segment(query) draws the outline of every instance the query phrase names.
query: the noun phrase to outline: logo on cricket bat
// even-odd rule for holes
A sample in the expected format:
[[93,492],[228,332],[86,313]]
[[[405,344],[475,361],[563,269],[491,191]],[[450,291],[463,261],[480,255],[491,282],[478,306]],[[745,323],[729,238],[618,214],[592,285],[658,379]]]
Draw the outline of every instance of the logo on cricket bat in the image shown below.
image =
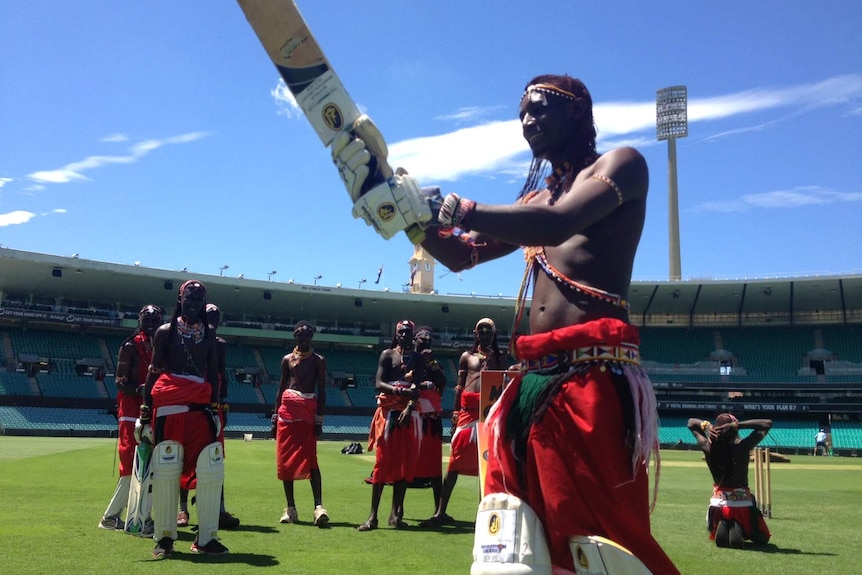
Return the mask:
[[394,218],[396,212],[395,207],[393,203],[388,202],[380,205],[377,209],[377,213],[379,218],[384,222],[387,222]]
[[342,130],[344,126],[344,117],[339,107],[333,103],[328,103],[321,111],[322,118],[327,127],[333,131],[338,132]]

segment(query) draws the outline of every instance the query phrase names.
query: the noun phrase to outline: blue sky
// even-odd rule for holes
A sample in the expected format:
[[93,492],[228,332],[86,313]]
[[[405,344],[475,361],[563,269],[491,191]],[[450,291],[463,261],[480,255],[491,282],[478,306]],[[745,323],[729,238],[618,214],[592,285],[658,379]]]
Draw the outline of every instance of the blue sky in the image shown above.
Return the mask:
[[[517,121],[517,103],[527,80],[540,73],[567,73],[583,79],[593,95],[600,150],[632,144],[646,156],[651,174],[647,221],[635,264],[634,280],[668,279],[667,145],[655,139],[655,91],[678,83],[688,86],[689,137],[677,141],[683,279],[790,276],[817,273],[862,273],[858,247],[862,242],[862,4],[855,2],[613,2],[548,0],[300,1],[299,6],[353,98],[374,119],[389,143],[391,160],[427,184],[486,203],[511,203],[520,189],[530,156]],[[3,3],[0,31],[0,238],[3,247],[164,269],[265,279],[275,270],[271,280],[358,288],[399,290],[409,279],[410,244],[403,234],[385,242],[351,214],[351,205],[328,155],[303,116],[299,114],[236,3],[201,0],[139,2],[30,0]],[[436,288],[443,294],[516,295],[523,267],[521,255],[516,254],[458,275],[437,267]]]

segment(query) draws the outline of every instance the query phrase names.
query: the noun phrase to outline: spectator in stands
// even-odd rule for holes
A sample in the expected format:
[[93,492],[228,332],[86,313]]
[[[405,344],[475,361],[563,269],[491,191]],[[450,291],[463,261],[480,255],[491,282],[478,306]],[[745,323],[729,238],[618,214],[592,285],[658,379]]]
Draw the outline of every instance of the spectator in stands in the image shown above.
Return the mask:
[[419,397],[416,402],[421,419],[422,432],[414,481],[409,485],[417,487],[431,486],[435,510],[439,506],[443,482],[442,467],[443,426],[442,421],[442,396],[447,383],[446,375],[433,354],[433,333],[430,327],[422,326],[416,329],[414,339],[414,350],[424,359],[423,371],[424,375],[420,381],[412,380],[419,385]]
[[828,455],[827,442],[827,435],[824,429],[822,427],[815,436],[815,446],[814,455],[817,456],[819,451],[823,457]]
[[[226,361],[227,341],[216,335],[218,354],[219,392],[219,402],[210,407],[216,410],[221,420],[221,432],[218,439],[224,446],[224,431],[226,427],[229,408],[227,398],[228,390],[226,370]],[[226,511],[224,499],[224,488],[222,488],[220,506],[219,529],[236,529],[240,523],[239,519]],[[185,527],[189,525],[189,510],[188,505],[189,489],[180,489],[180,509],[177,516],[177,527]],[[220,323],[221,318],[220,310],[215,304],[209,303],[206,307],[206,316],[210,327],[215,335]],[[222,457],[226,457],[225,452]]]
[[[753,496],[749,490],[748,475],[750,451],[763,440],[773,424],[770,419],[756,419],[741,421],[728,412],[717,416],[714,427],[708,420],[689,418],[688,427],[705,455],[705,459],[712,476],[714,485],[707,516],[707,530],[718,547],[742,548],[746,539],[758,544],[767,544],[771,535]],[[739,438],[739,429],[753,430],[746,438]]]
[[180,487],[196,490],[196,505],[199,529],[191,550],[196,553],[219,555],[229,551],[218,539],[219,508],[224,476],[223,445],[219,440],[221,420],[210,408],[219,401],[218,349],[215,334],[208,324],[206,313],[206,287],[198,280],[188,280],[180,286],[175,310],[170,323],[158,327],[153,336],[153,358],[146,381],[144,399],[136,426],[136,439],[153,438],[155,447],[152,458],[152,499],[156,545],[153,551],[155,558],[173,555],[177,531],[176,518]]
[[372,485],[371,513],[368,519],[356,528],[360,531],[369,531],[378,528],[378,509],[384,486],[388,483],[393,487],[392,507],[387,525],[397,528],[403,528],[407,526],[403,519],[403,505],[407,484],[415,478],[419,446],[417,437],[420,415],[414,408],[419,395],[419,386],[413,383],[423,381],[425,359],[413,350],[414,324],[411,320],[401,320],[396,326],[396,333],[389,348],[381,353],[375,378],[375,386],[378,392],[377,406],[370,428],[368,451],[376,450],[376,457],[371,479]]
[[282,481],[287,504],[280,519],[280,523],[298,523],[298,513],[295,502],[294,483],[296,479],[310,479],[311,488],[314,501],[313,524],[322,528],[328,525],[329,517],[322,501],[322,481],[317,456],[317,439],[322,434],[326,399],[326,359],[311,348],[314,331],[312,324],[304,320],[298,322],[294,329],[295,347],[292,352],[284,356],[281,362],[281,377],[272,422],[277,443],[276,460],[278,478]]
[[446,475],[443,484],[442,495],[434,515],[420,524],[424,527],[435,527],[454,523],[454,519],[445,512],[459,474],[477,476],[479,472],[477,424],[479,420],[480,398],[480,373],[484,370],[506,370],[508,365],[508,358],[498,347],[495,322],[490,318],[482,318],[477,323],[474,330],[474,342],[472,348],[462,354],[459,360],[458,379],[455,389],[450,458]]
[[[135,424],[143,399],[143,387],[152,358],[153,343],[152,338],[155,331],[163,322],[163,312],[160,307],[153,305],[145,305],[138,314],[138,326],[133,334],[123,341],[119,349],[115,381],[118,390],[117,397],[119,479],[113,496],[98,525],[102,529],[114,529],[123,530],[124,523],[119,516],[127,505],[132,477],[134,457],[137,444],[134,436]],[[152,520],[145,522],[142,536],[153,536]],[[143,514],[148,515],[148,510]]]

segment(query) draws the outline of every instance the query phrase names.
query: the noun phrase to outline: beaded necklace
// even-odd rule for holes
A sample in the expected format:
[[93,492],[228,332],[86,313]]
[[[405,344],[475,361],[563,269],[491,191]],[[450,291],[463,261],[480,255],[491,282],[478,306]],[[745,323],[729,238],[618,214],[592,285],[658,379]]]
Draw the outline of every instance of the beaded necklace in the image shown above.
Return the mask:
[[314,352],[310,348],[309,351],[305,352],[300,351],[298,346],[292,351],[292,355],[299,361],[301,361],[309,357]]
[[187,366],[191,366],[198,377],[203,377],[187,344],[186,340],[190,341],[193,346],[203,341],[204,329],[200,324],[187,324],[181,316],[176,321],[177,331],[180,335],[180,342],[186,356]]
[[189,324],[180,316],[176,319],[177,332],[184,338],[194,338],[194,343],[196,344],[203,340],[205,330],[203,325],[199,323]]

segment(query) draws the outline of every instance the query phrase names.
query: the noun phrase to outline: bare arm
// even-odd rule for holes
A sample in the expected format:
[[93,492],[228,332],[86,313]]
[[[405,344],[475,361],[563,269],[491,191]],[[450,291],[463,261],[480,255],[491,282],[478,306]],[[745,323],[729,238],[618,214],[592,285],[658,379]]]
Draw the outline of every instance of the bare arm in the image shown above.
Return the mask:
[[460,356],[458,370],[458,379],[454,391],[454,411],[456,412],[461,409],[461,396],[466,384],[468,372],[468,363],[470,355],[470,352],[465,352]]
[[115,375],[115,382],[119,391],[130,394],[135,394],[137,385],[144,382],[133,381],[130,383],[129,378],[137,379],[132,372],[132,367],[134,360],[135,351],[134,344],[130,342],[126,342],[119,349],[117,364],[117,369]]
[[689,418],[687,426],[688,428],[694,436],[700,449],[705,449],[708,445],[707,429],[712,425],[709,421],[695,418]]
[[317,398],[318,404],[317,411],[317,415],[322,416],[324,415],[324,410],[326,402],[326,378],[327,368],[325,359],[321,356],[318,368],[316,385],[317,391]]
[[772,420],[768,419],[752,419],[743,421],[737,423],[738,429],[749,429],[753,430],[746,438],[742,439],[740,443],[749,449],[753,448],[765,438],[772,426]]
[[605,154],[594,164],[592,173],[604,176],[614,182],[622,193],[622,199],[608,183],[589,174],[582,174],[553,206],[540,199],[524,204],[498,205],[478,204],[470,220],[471,228],[497,240],[512,245],[539,246],[557,246],[606,217],[623,202],[642,200],[646,197],[648,177],[647,165],[641,154],[632,148],[619,148]]
[[440,262],[449,269],[457,272],[472,268],[479,263],[489,261],[509,254],[516,250],[519,246],[500,242],[490,237],[479,234],[471,234],[467,237],[463,236],[453,236],[446,238],[441,238],[437,233],[437,227],[430,227],[426,238],[421,245]]
[[151,408],[152,406],[152,389],[160,374],[165,372],[167,367],[167,353],[171,324],[165,324],[156,330],[153,336],[153,355],[151,364],[148,370],[144,392],[144,400],[143,404]]
[[282,357],[281,366],[281,376],[278,390],[275,397],[275,403],[274,412],[278,412],[281,402],[282,395],[289,385],[290,379],[290,371],[289,354]]

